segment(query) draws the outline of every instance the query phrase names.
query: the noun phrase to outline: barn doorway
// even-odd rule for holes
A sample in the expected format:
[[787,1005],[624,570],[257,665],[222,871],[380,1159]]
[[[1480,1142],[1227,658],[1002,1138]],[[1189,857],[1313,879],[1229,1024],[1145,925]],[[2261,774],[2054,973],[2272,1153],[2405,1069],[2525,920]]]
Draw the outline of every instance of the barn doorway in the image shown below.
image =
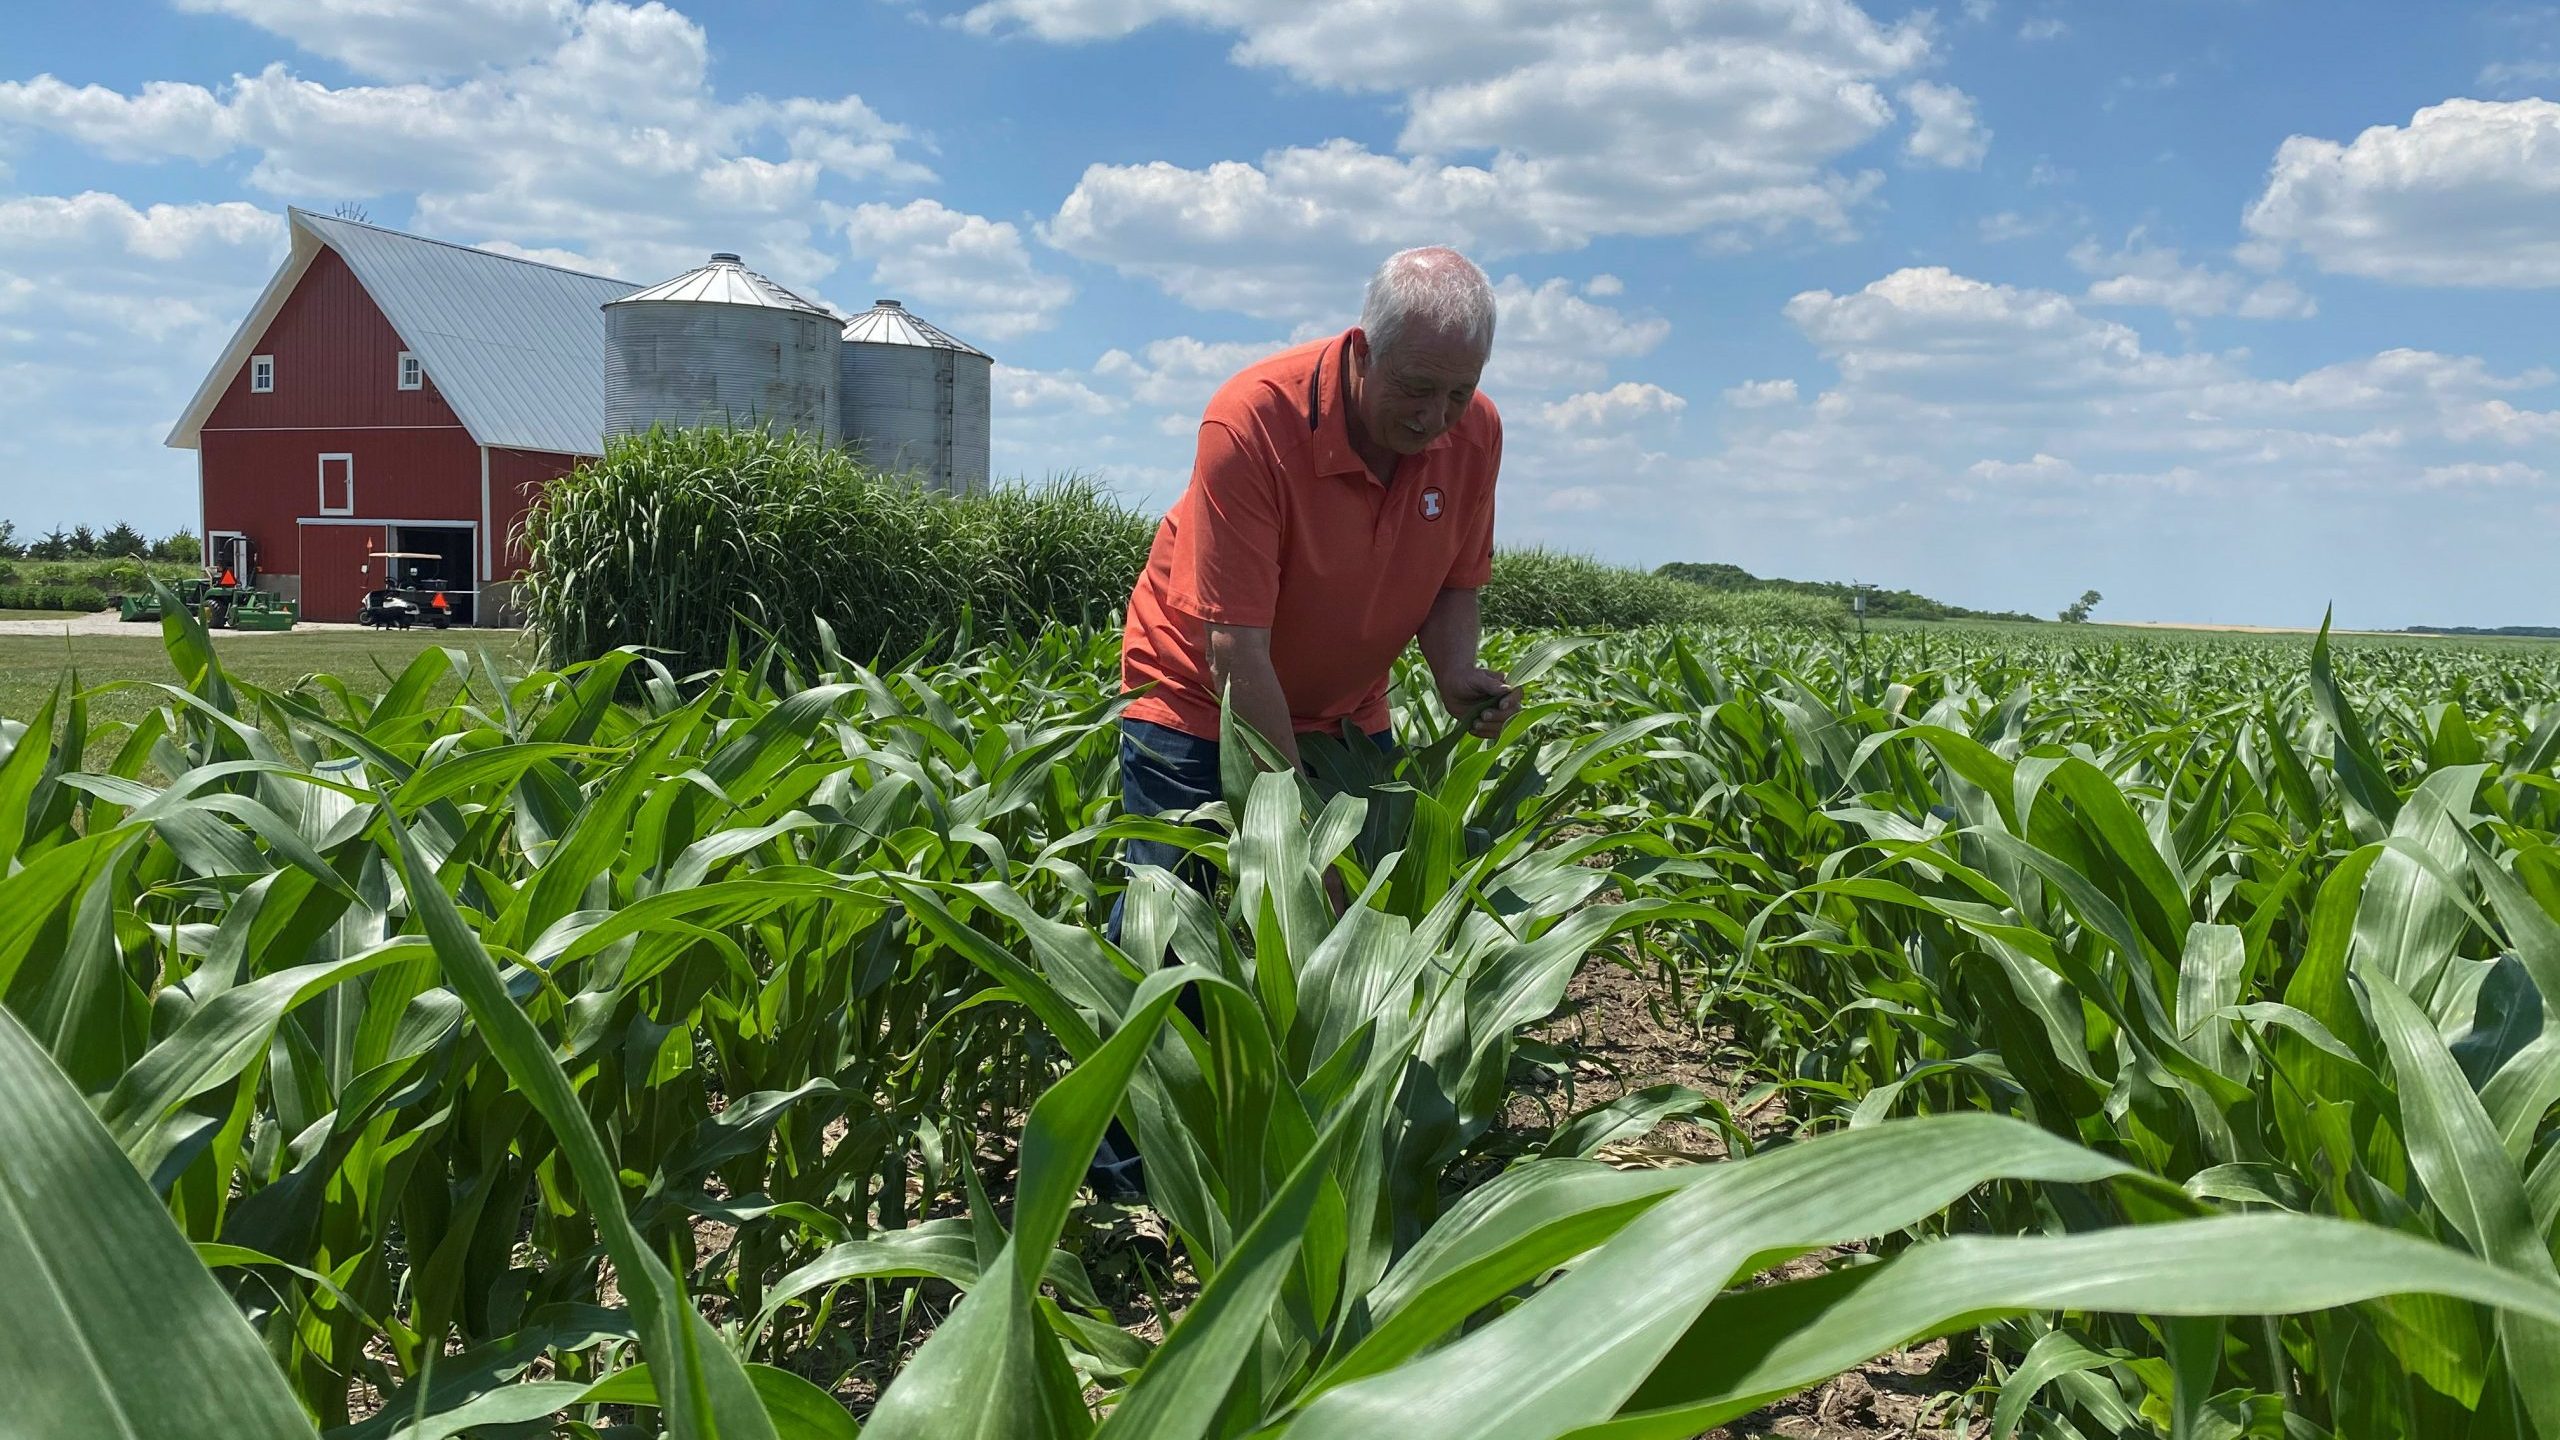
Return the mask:
[[469,626],[474,623],[474,527],[468,526],[390,526],[391,550],[433,555],[434,559],[405,558],[390,562],[401,584],[440,581],[447,594],[454,624]]

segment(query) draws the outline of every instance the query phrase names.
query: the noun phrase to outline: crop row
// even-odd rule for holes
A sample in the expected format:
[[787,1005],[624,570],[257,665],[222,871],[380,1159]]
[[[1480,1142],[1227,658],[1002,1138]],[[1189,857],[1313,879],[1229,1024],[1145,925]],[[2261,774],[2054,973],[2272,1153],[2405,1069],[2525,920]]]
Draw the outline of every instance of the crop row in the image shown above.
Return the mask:
[[[568,1434],[850,1435],[849,1380],[879,1322],[962,1293],[866,1411],[871,1436],[1691,1436],[1918,1337],[1981,1334],[1976,1418],[2001,1434],[2559,1435],[2560,1014],[2559,684],[2540,651],[1978,641],[1729,631],[1507,642],[1534,699],[1499,745],[1450,734],[1402,705],[1403,756],[1319,746],[1311,776],[1230,767],[1227,797],[1185,825],[1116,813],[1109,638],[1067,631],[882,674],[833,653],[678,677],[630,654],[530,677],[436,649],[373,695],[326,677],[272,692],[232,682],[181,615],[165,705],[102,747],[74,684],[0,743],[0,1274],[17,1332],[0,1365],[29,1433],[422,1436],[539,1421]],[[1571,1120],[1481,1184],[1524,1030],[1555,1011],[1577,966],[1666,967],[1787,1100],[1783,1132],[1754,1140],[1706,1096],[1646,1092]],[[1194,1296],[1141,1339],[1088,1272],[1077,1182],[1112,1117],[1130,1128]],[[1595,1156],[1675,1112],[1725,1127],[1735,1159],[1623,1170]],[[1220,882],[1204,897],[1151,870],[1131,881],[1121,947],[1096,933],[1129,837],[1184,844]]]

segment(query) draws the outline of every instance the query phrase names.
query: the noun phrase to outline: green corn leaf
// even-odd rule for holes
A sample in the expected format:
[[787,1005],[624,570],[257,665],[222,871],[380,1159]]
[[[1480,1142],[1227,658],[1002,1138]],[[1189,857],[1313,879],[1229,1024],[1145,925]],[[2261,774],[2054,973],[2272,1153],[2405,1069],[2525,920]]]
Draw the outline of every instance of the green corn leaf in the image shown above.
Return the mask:
[[1964,1237],[1918,1246],[1889,1262],[1834,1271],[1819,1278],[1740,1292],[1717,1301],[1669,1354],[1615,1422],[1559,1432],[1584,1440],[1682,1440],[1891,1349],[1967,1324],[2031,1310],[2109,1311],[2162,1316],[2293,1314],[2402,1293],[2445,1294],[2486,1304],[2539,1324],[2560,1322],[2560,1286],[2513,1273],[2414,1237],[2317,1216],[2260,1215],[2167,1223],[2059,1237]]
[[308,1440],[316,1433],[263,1348],[71,1084],[12,1016],[0,1010],[0,1303],[8,1315],[8,1342],[0,1345],[0,1392],[9,1396],[0,1432],[26,1437],[91,1436],[120,1440]]
[[[2413,1165],[2432,1200],[2476,1253],[2524,1278],[2560,1290],[2560,1268],[2555,1268],[2547,1237],[2537,1229],[2526,1190],[2485,1111],[2439,1034],[2388,975],[2377,971],[2361,975],[2376,1031],[2390,1053],[2401,1098],[2401,1120]],[[2560,1431],[2560,1319],[2527,1313],[2501,1314],[2499,1328],[2508,1367],[2526,1409],[2544,1430]]]
[[1952,1116],[1876,1126],[1714,1167],[1671,1199],[1646,1210],[1597,1253],[1505,1316],[1422,1358],[1324,1392],[1285,1430],[1292,1440],[1324,1440],[1392,1431],[1408,1440],[1550,1436],[1612,1417],[1717,1293],[1762,1252],[1813,1248],[1908,1225],[1995,1176],[2087,1183],[2129,1173],[2124,1166],[2015,1122],[1988,1116]]

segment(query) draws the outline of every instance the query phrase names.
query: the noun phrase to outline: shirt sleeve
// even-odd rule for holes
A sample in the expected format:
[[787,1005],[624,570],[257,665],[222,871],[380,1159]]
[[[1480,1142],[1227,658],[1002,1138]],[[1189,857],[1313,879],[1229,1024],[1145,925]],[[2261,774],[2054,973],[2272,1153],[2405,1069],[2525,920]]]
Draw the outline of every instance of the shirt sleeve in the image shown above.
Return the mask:
[[1483,588],[1491,579],[1495,515],[1495,503],[1502,448],[1502,432],[1497,414],[1493,420],[1487,454],[1482,503],[1469,519],[1470,531],[1459,546],[1448,575],[1442,584],[1444,589],[1474,590]]
[[1278,466],[1222,420],[1201,425],[1192,482],[1180,505],[1186,512],[1188,566],[1175,564],[1172,606],[1214,624],[1268,628],[1274,621],[1279,590],[1282,531]]

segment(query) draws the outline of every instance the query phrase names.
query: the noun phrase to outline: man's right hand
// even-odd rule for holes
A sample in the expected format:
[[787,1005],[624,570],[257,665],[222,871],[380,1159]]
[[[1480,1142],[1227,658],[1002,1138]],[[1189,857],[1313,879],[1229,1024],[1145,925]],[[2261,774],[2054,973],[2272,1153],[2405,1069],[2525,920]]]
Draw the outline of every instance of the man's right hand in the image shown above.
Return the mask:
[[1439,688],[1444,707],[1478,738],[1495,739],[1522,707],[1520,687],[1512,686],[1502,672],[1477,668],[1456,673],[1441,680]]

